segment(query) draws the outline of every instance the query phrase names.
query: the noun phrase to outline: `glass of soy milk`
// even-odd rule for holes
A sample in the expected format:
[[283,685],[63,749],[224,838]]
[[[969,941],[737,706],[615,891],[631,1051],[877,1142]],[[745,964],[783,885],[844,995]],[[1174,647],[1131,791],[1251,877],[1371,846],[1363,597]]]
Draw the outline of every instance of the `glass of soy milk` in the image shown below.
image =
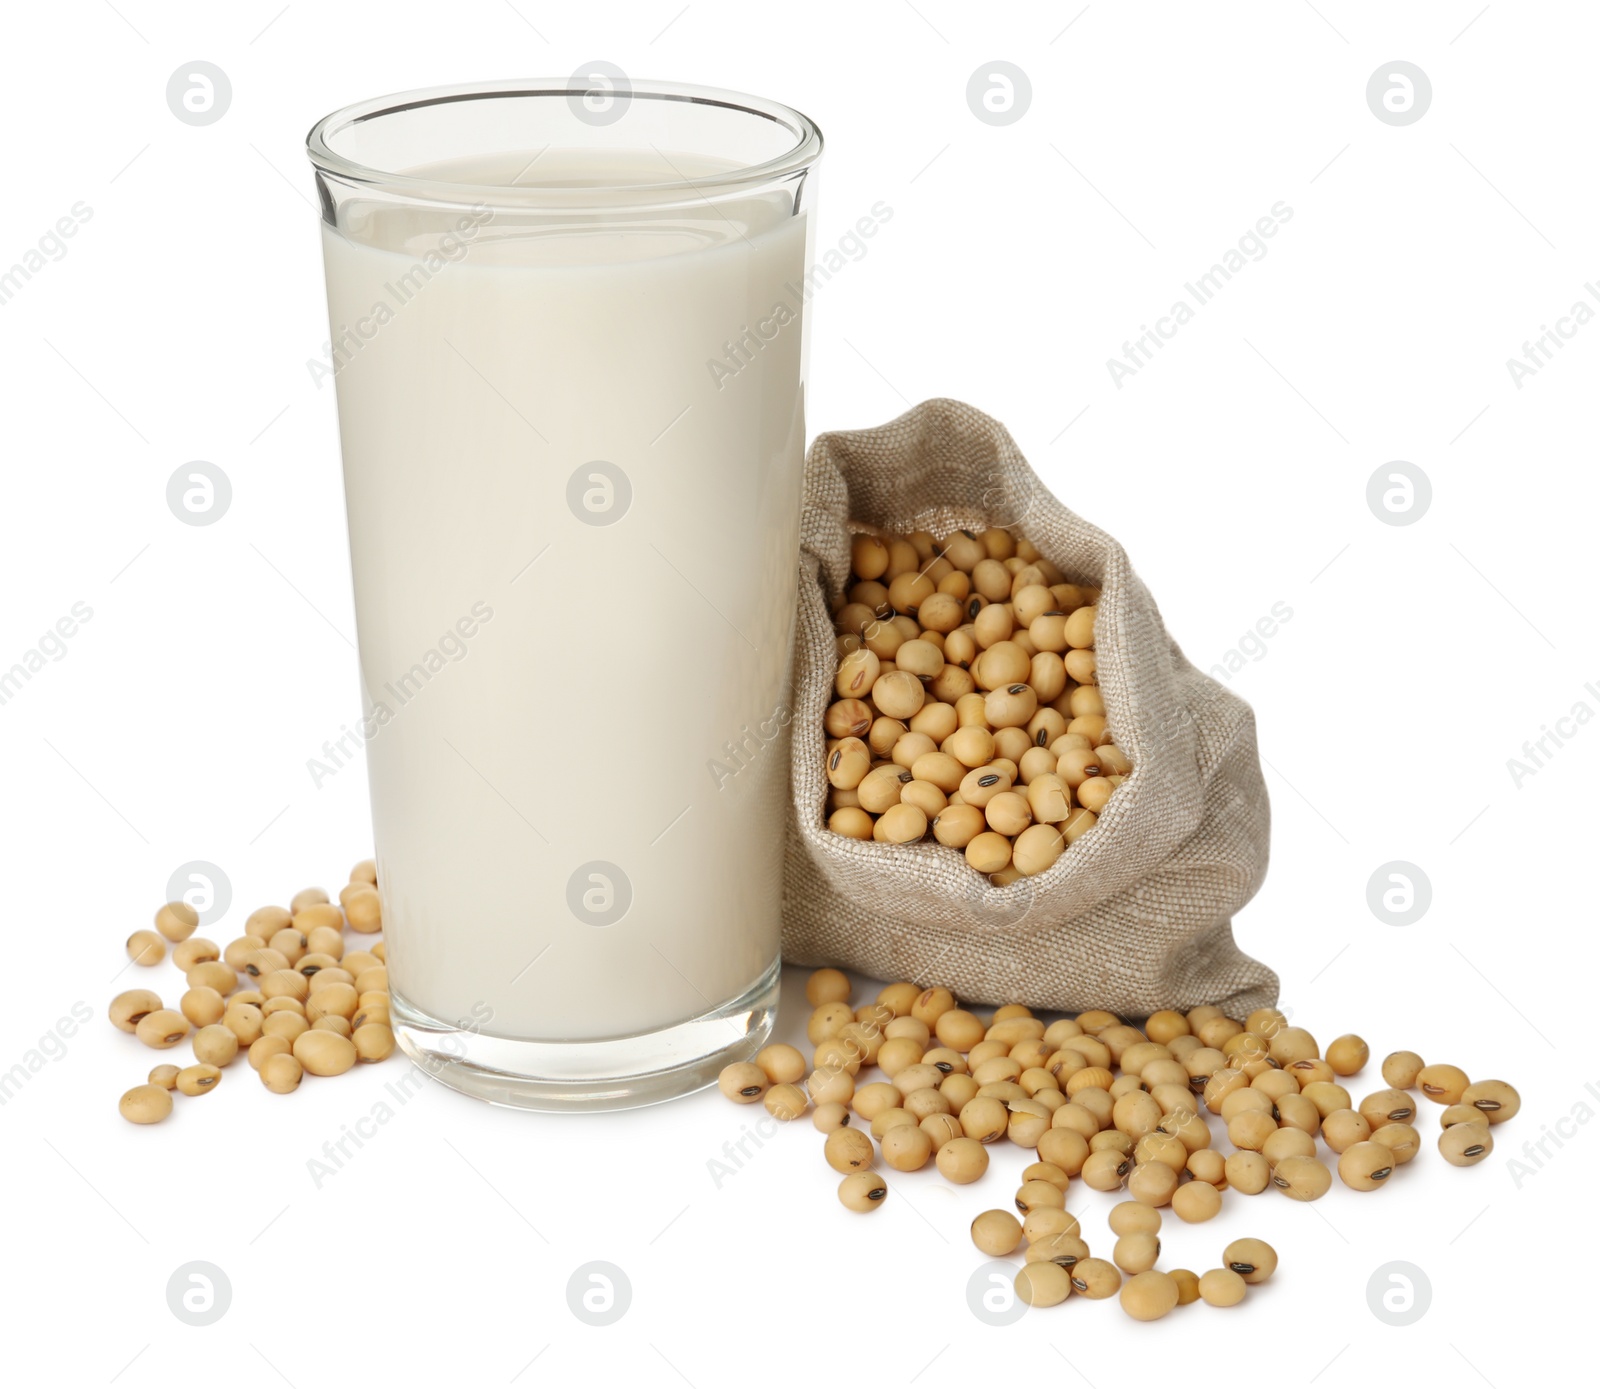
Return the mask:
[[412,1059],[443,1083],[492,1102],[533,1109],[605,1109],[647,1104],[698,1088],[763,1044],[776,1003],[788,775],[789,675],[803,459],[807,264],[821,134],[806,116],[772,101],[685,85],[629,83],[613,78],[464,85],[370,100],[328,116],[307,137],[318,186],[331,334],[324,368],[336,387],[359,644],[362,707],[395,1032]]

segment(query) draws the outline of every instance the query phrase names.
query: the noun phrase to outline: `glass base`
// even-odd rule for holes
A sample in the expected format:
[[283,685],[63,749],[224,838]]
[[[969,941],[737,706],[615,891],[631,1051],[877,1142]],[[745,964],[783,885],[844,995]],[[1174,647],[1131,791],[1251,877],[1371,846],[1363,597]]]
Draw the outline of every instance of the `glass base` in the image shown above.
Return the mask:
[[781,974],[777,960],[745,994],[689,1021],[656,1032],[629,1037],[565,1043],[517,1040],[466,1030],[423,1013],[396,991],[391,994],[391,1025],[400,1048],[430,1077],[469,1096],[507,1107],[541,1111],[596,1111],[634,1108],[664,1101],[712,1085],[723,1066],[752,1057],[768,1040],[776,1012]]

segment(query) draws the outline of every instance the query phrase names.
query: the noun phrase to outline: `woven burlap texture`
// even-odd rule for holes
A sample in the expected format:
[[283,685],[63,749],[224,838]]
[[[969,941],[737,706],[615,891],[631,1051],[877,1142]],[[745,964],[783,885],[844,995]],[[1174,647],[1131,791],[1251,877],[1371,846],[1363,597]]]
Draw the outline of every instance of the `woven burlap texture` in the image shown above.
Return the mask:
[[[1256,750],[1254,714],[1243,700],[1192,666],[1166,632],[1156,605],[1115,540],[1061,505],[1039,480],[1004,427],[969,405],[930,399],[883,427],[818,435],[806,459],[795,658],[792,783],[794,813],[785,859],[783,952],[790,964],[847,966],[874,978],[946,985],[962,1000],[1074,1012],[1103,1007],[1131,1019],[1162,1009],[1215,1003],[1237,1017],[1277,1001],[1277,976],[1237,948],[1230,919],[1261,885],[1268,859],[1269,805]],[[1096,825],[1044,873],[1000,889],[969,867],[960,852],[930,841],[902,846],[856,841],[827,830],[823,716],[832,694],[837,651],[828,602],[848,581],[851,521],[899,533],[1008,526],[1025,535],[1072,581],[1100,585],[1095,647],[1109,727],[1135,767]]]

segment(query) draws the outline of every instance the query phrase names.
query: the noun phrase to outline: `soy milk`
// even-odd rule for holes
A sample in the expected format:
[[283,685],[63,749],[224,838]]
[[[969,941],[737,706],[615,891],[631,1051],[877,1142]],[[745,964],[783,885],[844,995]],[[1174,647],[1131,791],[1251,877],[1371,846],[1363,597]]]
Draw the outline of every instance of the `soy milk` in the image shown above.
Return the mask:
[[[349,208],[344,231],[323,226],[358,622],[363,711],[392,989],[440,1021],[519,1040],[572,1041],[638,1034],[679,1023],[737,996],[776,959],[787,788],[788,683],[803,444],[801,298],[807,221],[770,191],[712,208],[697,199],[622,221],[559,213],[440,212],[374,199]],[[648,150],[572,156],[535,151],[411,172],[465,184],[623,185],[709,177],[718,165]]]

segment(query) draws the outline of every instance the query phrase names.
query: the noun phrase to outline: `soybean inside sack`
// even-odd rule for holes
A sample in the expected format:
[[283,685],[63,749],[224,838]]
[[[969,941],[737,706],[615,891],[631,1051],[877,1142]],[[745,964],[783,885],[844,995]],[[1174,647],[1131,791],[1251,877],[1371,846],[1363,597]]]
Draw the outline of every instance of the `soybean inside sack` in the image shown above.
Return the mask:
[[[791,827],[785,855],[783,953],[789,964],[846,966],[876,978],[949,986],[960,999],[1073,1012],[1103,1007],[1131,1019],[1162,1009],[1214,1004],[1236,1017],[1277,1002],[1278,976],[1237,948],[1230,918],[1260,887],[1268,862],[1269,806],[1257,752],[1253,712],[1242,699],[1195,668],[1167,634],[1154,601],[1116,541],[1063,506],[1039,480],[1002,424],[958,401],[933,399],[880,427],[818,435],[806,457],[794,674]],[[1072,581],[1100,587],[1094,648],[1110,734],[1134,765],[1096,824],[1043,873],[1000,888],[968,866],[961,852],[930,840],[906,845],[858,841],[827,830],[824,713],[832,698],[837,649],[830,605],[849,581],[851,522],[901,534],[1004,526],[1026,537]]]

